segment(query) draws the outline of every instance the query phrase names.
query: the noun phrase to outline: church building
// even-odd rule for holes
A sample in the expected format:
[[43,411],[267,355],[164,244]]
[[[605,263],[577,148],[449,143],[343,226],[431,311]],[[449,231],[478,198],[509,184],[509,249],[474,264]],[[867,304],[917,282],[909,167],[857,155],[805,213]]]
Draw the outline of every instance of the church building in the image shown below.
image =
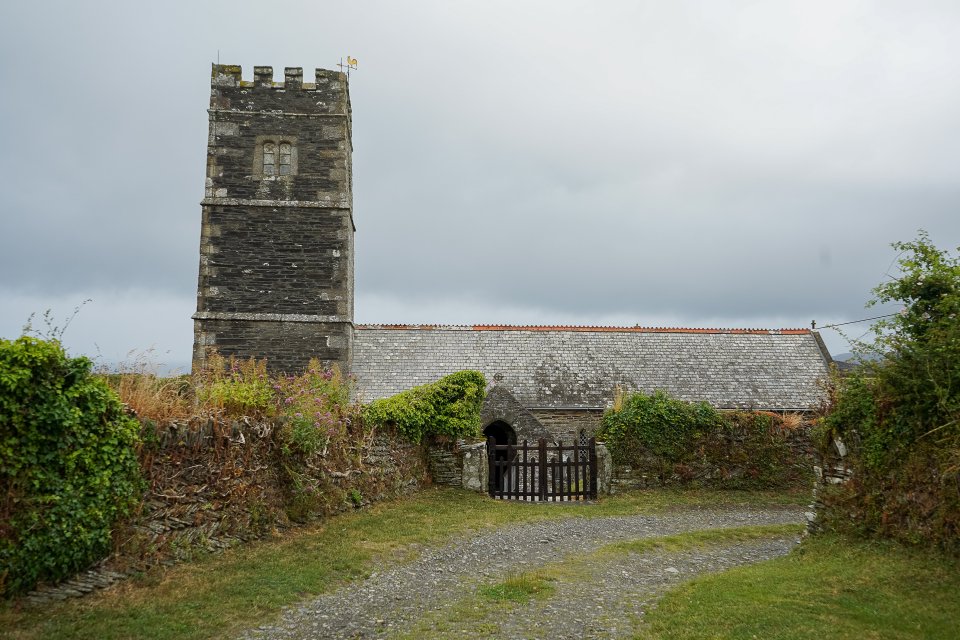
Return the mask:
[[385,397],[465,368],[482,371],[490,385],[481,416],[486,433],[504,441],[547,439],[568,441],[591,436],[617,388],[627,391],[663,391],[685,400],[704,400],[717,407],[803,412],[819,403],[822,393],[817,382],[826,376],[831,359],[818,333],[807,329],[702,329],[633,327],[441,325],[358,325],[354,323],[354,220],[353,216],[351,114],[347,77],[339,72],[317,69],[312,82],[304,82],[302,68],[286,68],[283,83],[274,82],[272,67],[254,67],[253,80],[242,80],[240,66],[214,64],[212,69],[206,184],[203,206],[193,364],[196,371],[212,348],[226,356],[266,358],[271,370],[296,372],[314,357],[356,375],[359,396],[365,401]]

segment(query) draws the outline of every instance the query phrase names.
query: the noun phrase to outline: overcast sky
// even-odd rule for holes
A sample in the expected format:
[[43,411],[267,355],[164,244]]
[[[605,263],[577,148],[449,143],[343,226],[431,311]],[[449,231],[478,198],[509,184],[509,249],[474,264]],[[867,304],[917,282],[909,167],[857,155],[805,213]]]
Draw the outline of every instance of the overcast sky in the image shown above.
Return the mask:
[[[126,2],[6,2],[0,8],[0,337],[15,338],[30,313],[51,309],[59,324],[84,300],[90,298],[64,336],[70,350],[114,362],[131,349],[154,348],[160,362],[187,364],[192,344],[211,61],[242,65],[247,80],[254,65],[272,65],[279,80],[285,66],[332,68],[348,54],[360,60],[351,80],[354,137],[357,322],[592,324],[793,327],[853,320],[876,314],[863,308],[871,288],[889,276],[893,241],[912,239],[922,227],[942,249],[960,245],[960,2],[518,2]],[[843,339],[829,329],[823,334],[834,353],[848,350]]]

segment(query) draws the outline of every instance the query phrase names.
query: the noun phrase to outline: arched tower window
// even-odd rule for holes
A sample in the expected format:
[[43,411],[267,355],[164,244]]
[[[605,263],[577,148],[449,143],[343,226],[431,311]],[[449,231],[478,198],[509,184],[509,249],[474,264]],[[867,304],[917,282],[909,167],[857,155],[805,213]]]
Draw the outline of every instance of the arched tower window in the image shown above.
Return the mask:
[[297,161],[296,140],[286,139],[273,136],[260,136],[258,140],[257,154],[255,158],[254,172],[265,178],[272,178],[278,176],[291,176],[297,174]]

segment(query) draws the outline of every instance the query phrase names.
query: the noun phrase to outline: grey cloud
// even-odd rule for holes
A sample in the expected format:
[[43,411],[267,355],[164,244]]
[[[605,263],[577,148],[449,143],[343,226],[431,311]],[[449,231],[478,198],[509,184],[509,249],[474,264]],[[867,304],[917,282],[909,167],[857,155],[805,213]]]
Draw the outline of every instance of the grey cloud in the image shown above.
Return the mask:
[[357,287],[366,299],[376,299],[376,321],[408,321],[412,302],[446,316],[448,300],[469,300],[479,314],[506,309],[519,318],[670,318],[681,324],[701,324],[712,319],[805,324],[813,317],[856,318],[893,256],[888,244],[926,227],[941,246],[958,245],[960,188],[954,153],[960,142],[960,84],[955,69],[960,12],[954,3],[916,2],[907,7],[849,3],[524,3],[372,2],[348,4],[215,2],[150,5],[106,3],[5,6],[0,17],[1,93],[0,289],[16,295],[88,298],[87,292],[132,291],[179,300],[186,318],[195,286],[206,133],[209,64],[220,50],[221,61],[242,64],[249,78],[253,64],[331,67],[348,52],[361,60],[353,81]]

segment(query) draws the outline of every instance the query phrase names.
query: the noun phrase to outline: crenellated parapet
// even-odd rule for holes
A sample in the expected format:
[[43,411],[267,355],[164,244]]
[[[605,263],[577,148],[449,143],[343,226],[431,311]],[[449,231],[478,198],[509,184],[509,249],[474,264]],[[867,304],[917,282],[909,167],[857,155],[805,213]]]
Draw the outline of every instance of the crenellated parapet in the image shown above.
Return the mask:
[[292,90],[304,90],[311,91],[322,90],[334,83],[341,83],[345,86],[347,78],[344,73],[320,68],[315,69],[314,83],[303,83],[303,69],[299,67],[284,67],[284,82],[274,82],[273,77],[273,66],[254,66],[253,71],[253,80],[242,80],[242,67],[238,65],[224,65],[213,63],[210,83],[214,87],[262,88]]
[[315,69],[315,83],[304,83],[302,69],[298,67],[285,67],[284,82],[273,82],[273,66],[253,67],[253,80],[242,80],[241,66],[213,64],[211,78],[207,174],[205,204],[268,204],[347,209],[351,208],[351,112],[347,75],[337,71]]

